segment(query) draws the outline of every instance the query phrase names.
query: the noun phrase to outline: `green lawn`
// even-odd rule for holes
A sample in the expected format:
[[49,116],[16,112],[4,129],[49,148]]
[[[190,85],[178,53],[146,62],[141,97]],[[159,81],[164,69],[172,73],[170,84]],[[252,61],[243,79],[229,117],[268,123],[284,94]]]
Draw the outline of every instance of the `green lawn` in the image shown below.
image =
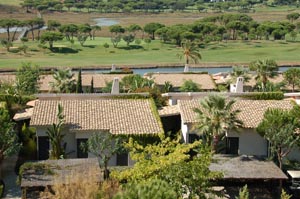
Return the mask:
[[[41,49],[37,47],[37,43],[28,42],[29,47],[27,56],[20,53],[8,53],[3,47],[0,51],[0,68],[15,68],[20,66],[22,62],[31,62],[43,66],[78,66],[82,67],[99,66],[115,64],[122,67],[122,64],[131,65],[137,65],[141,64],[145,65],[181,63],[184,62],[177,57],[177,53],[180,52],[180,48],[169,44],[163,44],[158,41],[153,41],[149,46],[143,42],[140,48],[134,49],[126,50],[126,44],[121,42],[118,48],[113,48],[109,38],[96,38],[95,42],[89,40],[85,43],[86,47],[82,47],[76,42],[72,49],[70,43],[66,41],[55,43],[54,46],[59,46],[60,53],[54,53],[46,49]],[[299,42],[269,41],[254,41],[252,42],[231,42],[213,43],[206,46],[201,50],[202,58],[202,63],[241,63],[250,62],[255,60],[268,58],[273,59],[279,62],[300,62],[300,53]],[[109,49],[105,49],[102,45],[106,42],[110,45]],[[18,44],[13,45],[18,47]]]
[[5,5],[9,5],[20,6],[20,3],[24,1],[21,0],[1,0],[0,3],[0,4]]

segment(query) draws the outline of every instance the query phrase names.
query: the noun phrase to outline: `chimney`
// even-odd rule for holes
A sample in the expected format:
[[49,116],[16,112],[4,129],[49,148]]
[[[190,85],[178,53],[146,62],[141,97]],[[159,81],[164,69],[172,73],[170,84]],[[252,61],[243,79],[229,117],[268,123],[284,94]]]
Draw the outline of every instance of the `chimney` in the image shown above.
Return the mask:
[[116,71],[116,68],[114,64],[112,64],[111,71],[112,72]]
[[243,91],[243,85],[244,87],[243,83],[244,79],[243,77],[238,77],[236,83],[237,84],[231,84],[230,87],[230,92],[237,93],[242,93]]
[[120,93],[119,88],[119,78],[117,77],[116,76],[113,80],[112,89],[111,90],[111,94],[119,94]]
[[189,68],[188,64],[185,64],[184,71],[185,72],[189,72]]

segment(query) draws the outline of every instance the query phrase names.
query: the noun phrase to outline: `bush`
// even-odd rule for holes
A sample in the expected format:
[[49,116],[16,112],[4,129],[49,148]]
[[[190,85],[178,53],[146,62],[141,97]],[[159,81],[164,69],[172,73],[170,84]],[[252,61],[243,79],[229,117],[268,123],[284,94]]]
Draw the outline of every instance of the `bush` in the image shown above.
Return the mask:
[[142,183],[135,183],[126,185],[124,191],[118,194],[114,199],[128,199],[126,198],[135,199],[164,199],[172,199],[177,198],[177,194],[176,193],[171,187],[168,183],[162,180],[150,180],[150,181]]
[[253,93],[248,93],[245,95],[240,96],[240,97],[253,100],[281,100],[285,97],[284,96],[283,92],[251,92]]

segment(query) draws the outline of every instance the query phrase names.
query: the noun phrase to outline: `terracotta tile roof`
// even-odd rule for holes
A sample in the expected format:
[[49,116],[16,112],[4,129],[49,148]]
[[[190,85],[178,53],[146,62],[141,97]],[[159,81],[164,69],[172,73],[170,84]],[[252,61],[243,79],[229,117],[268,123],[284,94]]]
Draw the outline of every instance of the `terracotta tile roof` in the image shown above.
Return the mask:
[[[82,86],[88,87],[91,85],[91,81],[93,77],[94,84],[94,88],[102,88],[106,86],[106,82],[108,82],[112,81],[115,77],[119,77],[120,81],[123,77],[127,76],[127,74],[98,74],[86,73],[82,73]],[[54,79],[52,75],[41,75],[40,77],[39,86],[39,90],[42,92],[48,92],[52,90],[52,88],[49,84],[50,82],[54,82]],[[6,74],[2,75],[1,73],[0,77],[0,81],[13,82],[15,81],[15,75],[13,74]],[[77,73],[74,73],[74,79],[77,79],[78,76]]]
[[201,89],[208,90],[212,90],[216,89],[216,86],[214,81],[211,76],[212,75],[206,74],[195,74],[173,73],[156,73],[147,75],[149,78],[153,79],[156,84],[160,85],[164,85],[165,82],[168,81],[175,87],[181,87],[185,80],[191,80],[201,86]]
[[173,105],[171,106],[165,106],[158,110],[160,116],[163,117],[175,115],[180,115],[179,106],[177,105]]
[[29,108],[24,110],[20,112],[19,112],[14,115],[13,120],[18,121],[29,119],[30,119],[33,113],[33,108]]
[[[256,128],[261,121],[262,121],[265,111],[269,108],[277,108],[289,110],[292,109],[293,105],[290,100],[237,100],[232,108],[241,110],[241,111],[238,116],[238,117],[244,124],[244,128]],[[194,111],[193,112],[194,108],[200,107],[200,105],[199,100],[181,100],[178,102],[181,115],[182,119],[184,123],[196,123],[197,121],[197,115]]]
[[[85,86],[90,86],[92,78],[93,78],[94,84],[94,88],[102,88],[106,86],[106,82],[112,82],[115,77],[119,77],[120,80],[127,75],[123,74],[93,74],[83,73],[82,76],[82,85]],[[77,79],[77,75],[75,75],[76,77]]]
[[59,103],[63,106],[65,118],[65,123],[70,126],[70,130],[77,131],[109,130],[113,134],[155,134],[163,132],[160,121],[158,121],[155,115],[156,110],[152,110],[151,101],[146,99],[86,99],[75,99],[73,100],[41,100],[36,102],[31,121],[31,126],[48,126],[57,122],[57,107]]

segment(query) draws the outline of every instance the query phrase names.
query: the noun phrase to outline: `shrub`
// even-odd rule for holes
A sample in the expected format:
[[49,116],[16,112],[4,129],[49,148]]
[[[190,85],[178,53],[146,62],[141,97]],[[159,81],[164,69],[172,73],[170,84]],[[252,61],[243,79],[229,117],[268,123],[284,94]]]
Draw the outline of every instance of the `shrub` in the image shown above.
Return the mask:
[[172,199],[177,198],[177,194],[176,193],[168,183],[162,180],[151,180],[147,182],[141,183],[134,183],[126,185],[123,191],[118,194],[114,199],[128,199],[126,198],[135,199],[141,199],[139,198],[146,199]]
[[248,93],[245,95],[240,96],[243,98],[254,100],[281,100],[285,97],[284,96],[283,92],[251,92],[253,93]]
[[239,196],[235,198],[238,199],[249,199],[249,193],[247,185],[244,186],[244,187],[239,190]]

